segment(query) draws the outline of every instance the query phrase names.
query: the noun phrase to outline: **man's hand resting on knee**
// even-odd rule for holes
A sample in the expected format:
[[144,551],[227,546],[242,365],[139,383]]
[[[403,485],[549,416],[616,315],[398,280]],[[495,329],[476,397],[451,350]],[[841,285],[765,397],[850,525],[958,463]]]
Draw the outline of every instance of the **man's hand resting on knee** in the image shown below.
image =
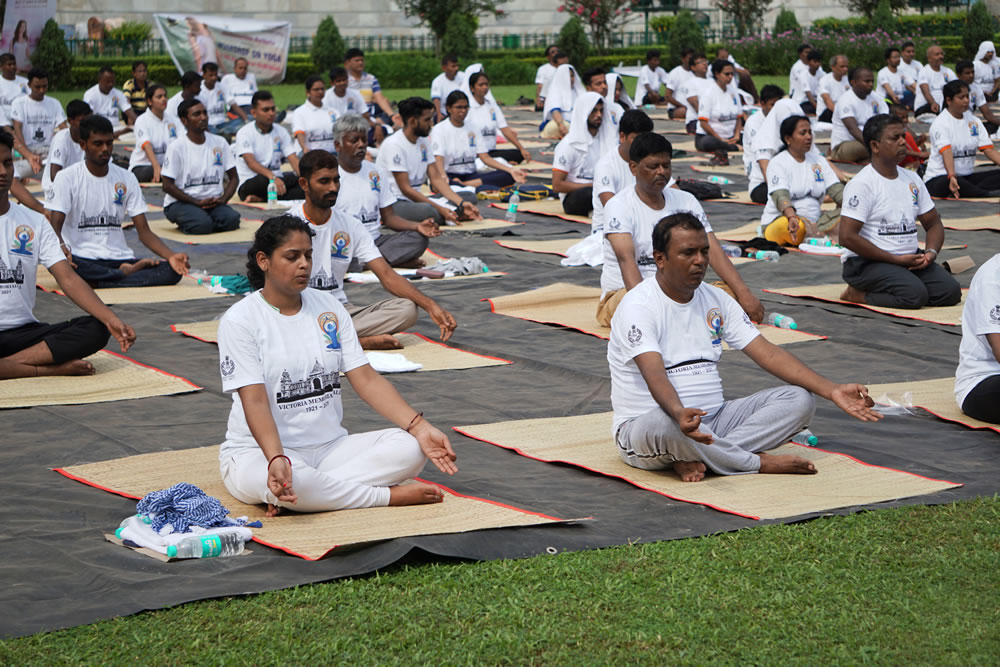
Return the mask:
[[707,412],[694,408],[681,408],[676,415],[671,415],[678,424],[682,431],[688,438],[705,445],[711,445],[714,441],[711,434],[700,431],[701,417],[707,415]]

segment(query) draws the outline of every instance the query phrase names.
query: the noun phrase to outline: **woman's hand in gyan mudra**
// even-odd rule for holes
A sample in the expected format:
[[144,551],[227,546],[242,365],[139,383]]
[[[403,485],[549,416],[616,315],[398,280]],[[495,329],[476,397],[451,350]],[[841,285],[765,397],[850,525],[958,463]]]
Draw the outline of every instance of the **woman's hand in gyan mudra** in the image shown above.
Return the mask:
[[411,433],[417,440],[422,451],[434,464],[438,469],[447,474],[452,475],[459,471],[454,462],[457,458],[446,435],[428,422],[422,418],[412,429]]
[[[270,491],[279,501],[293,504],[297,502],[297,498],[292,486],[292,471],[290,462],[283,457],[276,457],[269,466],[267,484]],[[269,503],[266,513],[266,517],[275,517],[280,511],[280,507]]]

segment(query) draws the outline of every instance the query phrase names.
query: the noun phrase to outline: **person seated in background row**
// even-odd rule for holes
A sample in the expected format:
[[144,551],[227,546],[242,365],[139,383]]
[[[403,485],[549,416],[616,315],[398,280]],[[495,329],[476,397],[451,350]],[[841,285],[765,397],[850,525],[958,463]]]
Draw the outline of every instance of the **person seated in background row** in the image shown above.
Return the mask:
[[29,94],[30,90],[27,79],[17,74],[17,64],[15,56],[9,53],[2,53],[0,57],[0,114],[10,122],[13,101],[18,97]]
[[[372,369],[360,345],[350,316],[334,295],[307,288],[312,262],[312,231],[304,221],[287,215],[267,220],[255,234],[255,240],[248,253],[247,274],[255,290],[226,311],[219,322],[219,357],[223,390],[234,394],[226,438],[219,451],[220,473],[228,492],[247,504],[267,503],[267,517],[276,516],[282,508],[309,512],[391,505],[407,505],[442,502],[444,493],[437,487],[426,483],[401,484],[420,473],[428,457],[447,475],[456,472],[454,451],[444,435],[407,404],[390,383]],[[349,435],[342,425],[341,376],[346,376],[356,394],[398,428]]]
[[996,254],[979,268],[971,282],[962,314],[962,338],[959,351],[959,363],[956,371],[955,390],[956,401],[963,413],[981,421],[1000,425],[1000,254]]
[[885,58],[886,66],[879,70],[877,76],[878,94],[883,96],[888,104],[900,104],[912,110],[915,94],[916,80],[910,77],[908,71],[902,68],[900,50],[894,47],[890,47],[885,50]]
[[[470,105],[468,97],[461,91],[453,91],[446,100],[447,118],[433,127],[430,138],[434,158],[447,177],[450,183],[475,187],[488,186],[492,189],[499,189],[513,184],[526,182],[526,175],[522,170],[499,161],[490,156],[481,138],[479,128],[466,121]],[[479,160],[490,171],[478,171],[477,166]]]
[[158,84],[153,84],[146,87],[147,109],[137,120],[134,130],[135,136],[135,146],[130,156],[129,169],[141,183],[160,183],[162,170],[168,146],[179,138],[181,127],[180,119],[166,112],[168,99],[166,89]]
[[199,73],[191,71],[186,71],[181,77],[180,81],[181,89],[176,94],[169,98],[166,110],[166,113],[175,117],[180,118],[179,107],[182,102],[189,100],[198,98],[201,90],[202,77]]
[[944,86],[943,97],[945,107],[930,126],[931,151],[923,179],[929,194],[934,197],[979,198],[1000,196],[1000,169],[974,171],[976,154],[979,150],[996,165],[1000,165],[1000,154],[994,146],[983,123],[969,112],[969,89],[965,81],[952,81]]
[[[51,225],[60,242],[64,255],[82,279],[95,288],[140,287],[176,284],[189,269],[188,256],[184,253],[175,253],[150,229],[145,216],[146,206],[138,181],[130,172],[111,163],[114,138],[113,126],[106,118],[93,114],[80,121],[79,132],[85,159],[58,172],[52,185],[53,197],[45,203],[51,214]],[[126,220],[131,220],[143,245],[166,262],[148,258],[138,259],[126,241],[122,226]]]
[[458,59],[454,54],[447,54],[442,58],[441,65],[442,73],[435,77],[431,84],[430,97],[435,109],[435,122],[440,122],[447,116],[444,107],[445,101],[450,93],[456,90],[460,90],[465,82],[465,73],[460,71]]
[[916,83],[923,66],[914,56],[916,51],[913,41],[907,41],[902,44],[900,48],[901,58],[899,66],[900,71],[906,74],[914,83],[914,93],[916,93]]
[[802,43],[797,48],[797,59],[791,66],[789,74],[789,82],[788,86],[790,97],[793,93],[801,71],[808,70],[807,58],[808,54],[812,49],[811,45],[807,43]]
[[[337,201],[340,183],[338,159],[327,151],[318,150],[305,153],[300,162],[300,185],[306,195],[304,203],[293,207],[287,214],[306,220],[313,231],[313,262],[309,285],[313,289],[329,291],[344,305],[351,317],[363,349],[397,349],[402,347],[393,334],[404,331],[413,326],[418,317],[417,307],[423,308],[439,327],[442,341],[447,341],[457,326],[454,317],[390,267],[359,220],[333,208]],[[344,279],[350,265],[355,260],[377,276],[382,287],[397,298],[382,300],[367,306],[356,306],[349,303],[344,287]]]
[[306,100],[293,111],[291,115],[292,135],[300,147],[302,152],[319,149],[334,152],[332,128],[338,114],[324,105],[326,89],[321,76],[310,76],[305,80]]
[[207,131],[208,117],[203,103],[195,98],[183,101],[179,107],[180,120],[186,131],[184,135],[168,145],[161,172],[165,216],[185,234],[207,234],[238,229],[240,222],[240,214],[226,204],[237,190],[238,178],[232,150],[224,139]]
[[[432,217],[439,226],[447,222],[453,224],[461,220],[481,219],[475,194],[467,191],[456,193],[449,184],[444,172],[433,156],[429,139],[435,113],[435,108],[431,102],[422,98],[412,97],[399,102],[398,110],[403,120],[403,129],[387,138],[380,148],[376,163],[383,172],[391,175],[391,194],[397,198],[392,207],[400,217],[409,220],[421,220]],[[429,198],[419,190],[425,182],[429,182],[433,191],[453,205],[454,210]]]
[[710,79],[707,76],[709,65],[706,57],[699,53],[692,53],[689,58],[691,64],[690,75],[679,86],[673,96],[681,101],[686,114],[682,117],[685,124],[685,129],[689,135],[697,135],[699,106],[700,100],[711,92],[710,88],[715,85],[714,78]]
[[[926,306],[950,306],[959,303],[962,294],[958,282],[935,262],[944,241],[944,229],[927,189],[916,174],[897,166],[906,151],[902,122],[892,116],[881,114],[870,119],[864,130],[865,143],[871,155],[871,163],[859,172],[845,187],[839,234],[840,243],[846,250],[842,256],[843,267],[842,276],[848,286],[841,296],[842,300],[889,308],[916,309]],[[916,224],[918,220],[926,232],[926,250],[920,250]]]
[[554,74],[559,64],[560,56],[566,57],[559,52],[558,46],[554,45],[549,45],[545,51],[545,57],[547,61],[538,67],[534,81],[536,88],[534,111],[538,112],[543,111],[544,105],[545,95],[548,83]]
[[605,218],[604,207],[613,196],[635,185],[635,177],[632,173],[629,163],[629,151],[632,143],[639,134],[653,131],[654,123],[643,110],[634,109],[625,112],[618,125],[619,142],[617,148],[606,150],[595,165],[593,174],[591,234],[603,234]]
[[606,97],[608,92],[607,77],[606,73],[602,67],[591,67],[584,71],[581,76],[585,91],[598,92],[602,97]]
[[47,156],[52,138],[57,130],[63,129],[66,125],[66,116],[59,101],[47,95],[48,85],[48,73],[39,67],[33,67],[28,74],[29,94],[17,98],[12,102],[10,119],[12,123],[15,151],[20,153],[22,159],[15,161],[16,175],[18,179],[34,178],[41,179],[44,160]]
[[[21,206],[13,206],[9,199],[9,188],[14,183],[13,136],[0,129],[0,237],[11,240],[0,248],[0,273],[4,286],[0,293],[0,379],[46,376],[89,375],[94,373],[94,366],[85,358],[104,348],[111,333],[119,343],[123,354],[135,342],[135,332],[121,321],[76,273],[60,248],[60,241],[44,217]],[[54,324],[41,323],[33,313],[36,295],[36,280],[39,264],[47,268],[67,297],[88,314]]]
[[660,66],[661,60],[661,52],[657,49],[651,49],[646,52],[645,63],[641,68],[636,84],[636,90],[634,98],[639,105],[652,104],[658,104],[664,101],[659,91],[662,85],[666,82],[668,77],[666,71]]
[[[115,88],[115,75],[112,67],[104,66],[99,69],[98,83],[87,90],[84,95],[83,101],[89,104],[94,114],[107,118],[115,129],[116,137],[128,131],[134,126],[136,114],[132,109],[129,100],[122,91]],[[123,114],[126,121],[125,125],[121,124]]]
[[[684,117],[680,111],[686,109],[685,98],[679,94],[683,91],[686,83],[693,73],[693,59],[696,54],[696,50],[689,47],[683,47],[680,53],[680,63],[667,73],[664,83],[664,92],[663,99],[668,105],[668,113],[671,119],[679,120]],[[641,101],[637,97],[637,102]]]
[[989,135],[994,135],[1000,127],[1000,120],[993,112],[988,105],[988,98],[979,83],[974,80],[974,68],[972,62],[967,60],[962,60],[957,62],[955,70],[959,81],[966,83],[969,87],[969,113],[974,116],[978,110],[982,116],[984,125]]
[[[301,200],[304,196],[298,182],[298,149],[285,128],[275,122],[277,111],[272,94],[265,89],[254,93],[251,110],[255,122],[245,125],[237,133],[232,147],[236,158],[235,164],[239,180],[238,195],[241,200],[251,202],[266,202],[269,183],[274,182],[278,200]],[[281,171],[283,160],[287,160],[293,171]]]
[[733,66],[735,71],[734,82],[738,88],[750,94],[755,104],[759,103],[759,98],[757,90],[750,71],[737,62],[725,46],[720,46],[717,50],[715,57],[718,60],[728,60]]
[[577,102],[569,132],[557,145],[554,154],[552,174],[552,188],[561,198],[563,211],[568,214],[585,216],[590,214],[593,204],[593,192],[594,170],[601,157],[616,146],[618,136],[604,100],[598,93],[590,92],[584,94]]
[[704,93],[699,99],[697,133],[695,137],[695,146],[698,151],[715,153],[711,163],[717,165],[729,165],[727,152],[740,150],[742,143],[742,125],[744,117],[742,102],[735,88],[729,89],[735,69],[728,61],[717,61],[713,67],[714,85],[709,85],[704,88]]
[[41,184],[45,199],[52,199],[52,187],[56,174],[61,170],[83,160],[85,156],[81,145],[81,138],[79,130],[80,122],[85,118],[91,115],[92,111],[89,105],[81,100],[71,100],[66,107],[66,112],[68,123],[68,127],[57,132],[53,137],[49,152],[44,165]]
[[798,70],[795,81],[792,85],[790,97],[800,105],[803,113],[810,115],[817,113],[819,108],[818,97],[819,82],[825,74],[822,68],[823,55],[819,50],[811,49],[806,53],[806,68]]
[[[324,97],[324,107],[335,113],[337,118],[350,114],[361,115],[369,125],[369,143],[373,146],[380,143],[391,128],[373,119],[368,110],[368,106],[358,91],[349,88],[347,70],[342,67],[334,67],[329,72],[330,86]],[[376,143],[376,129],[380,132]]]
[[[976,82],[982,89],[988,101],[996,101],[1000,90],[1000,63],[996,56],[996,50],[992,41],[982,41],[973,60],[974,66],[974,77]],[[960,75],[956,66],[956,74]]]
[[810,120],[804,116],[792,116],[783,121],[780,130],[784,147],[768,164],[768,198],[761,220],[764,239],[786,246],[798,246],[808,237],[828,236],[836,243],[840,209],[824,212],[820,208],[827,195],[840,207],[844,187],[826,159],[813,150],[813,135]]
[[575,68],[567,62],[559,65],[548,85],[542,122],[539,128],[541,136],[545,139],[556,140],[563,138],[569,131],[569,121],[576,103],[585,91],[578,78]]
[[142,61],[137,61],[132,64],[131,68],[132,78],[127,80],[122,87],[122,91],[128,101],[130,106],[136,117],[136,119],[144,113],[147,107],[147,103],[146,92],[149,85],[148,76],[148,68],[146,63]]
[[[348,75],[348,87],[359,92],[368,107],[369,114],[372,120],[377,122],[383,120],[395,128],[401,127],[401,120],[381,91],[380,85],[376,77],[364,69],[365,61],[363,52],[357,48],[350,48],[345,53],[344,67]],[[380,124],[374,131],[375,145],[379,145],[388,133]]]
[[[757,203],[766,204],[766,195],[767,167],[770,160],[781,150],[782,142],[780,135],[780,125],[787,117],[802,115],[801,107],[789,98],[781,98],[776,100],[765,117],[760,123],[760,127],[753,143],[755,169],[750,175],[751,199]],[[759,199],[753,199],[753,192],[759,193]]]
[[[465,124],[478,128],[481,147],[493,158],[502,159],[511,164],[517,164],[531,159],[530,153],[523,147],[516,132],[508,126],[502,110],[490,94],[490,82],[486,73],[480,71],[470,75],[462,91],[469,97],[469,110]],[[497,148],[497,134],[500,133],[513,148]],[[477,162],[477,171],[481,170],[485,171],[485,166]]]
[[929,156],[929,152],[926,147],[927,134],[914,135],[908,126],[909,120],[909,109],[904,104],[889,104],[891,114],[898,118],[904,125],[904,136],[907,146],[906,155],[898,164],[902,167],[919,169]]
[[[442,232],[432,216],[417,222],[401,217],[394,209],[395,198],[383,178],[384,174],[376,164],[367,161],[367,122],[358,114],[348,114],[337,119],[334,125],[334,135],[339,164],[340,192],[336,204],[336,209],[359,220],[365,228],[388,263],[394,267],[418,268],[424,264],[420,257],[428,249],[428,239],[438,236]],[[351,261],[350,272],[361,271],[361,262]],[[382,233],[383,225],[393,233]]]
[[817,121],[822,122],[831,122],[836,102],[850,87],[848,72],[849,61],[846,55],[835,55],[830,62],[831,71],[823,76],[818,83],[818,114]]
[[851,90],[845,92],[837,102],[833,116],[831,138],[831,149],[828,155],[829,159],[842,162],[863,163],[867,162],[870,152],[864,141],[863,130],[869,119],[876,115],[888,114],[888,108],[881,96],[872,94],[874,77],[870,68],[858,66],[851,73]]
[[707,234],[711,245],[710,260],[712,268],[755,321],[762,321],[764,314],[763,307],[744,282],[721,247],[698,200],[691,194],[668,186],[671,178],[672,148],[668,140],[652,131],[637,136],[630,147],[629,165],[635,179],[635,184],[611,198],[605,206],[604,259],[601,276],[602,297],[597,308],[596,319],[603,326],[610,326],[615,311],[625,294],[655,272],[654,251],[651,241],[656,222],[675,213],[689,213],[699,220]]
[[777,102],[784,97],[784,91],[778,86],[769,83],[760,90],[760,110],[749,115],[744,125],[744,145],[743,160],[745,173],[749,180],[748,191],[752,202],[760,204],[766,203],[767,195],[767,185],[764,179],[759,165],[756,159],[758,135],[762,132],[764,122]]
[[939,46],[934,45],[927,48],[927,55],[928,63],[921,68],[917,81],[917,92],[915,98],[915,116],[918,120],[922,116],[929,114],[938,115],[942,109],[943,99],[942,91],[945,84],[957,78],[954,72],[943,64],[944,58],[944,50]]
[[246,58],[240,57],[234,61],[233,72],[224,75],[220,82],[226,92],[241,108],[245,113],[250,114],[253,94],[259,90],[255,74],[249,72],[249,64]]
[[[621,459],[630,466],[646,470],[673,469],[683,482],[700,482],[708,471],[722,475],[757,473],[816,474],[817,468],[808,459],[790,454],[771,454],[766,452],[788,442],[791,437],[810,424],[815,410],[815,394],[827,399],[849,415],[867,423],[881,419],[865,386],[858,384],[837,384],[813,371],[791,353],[764,338],[737,303],[724,292],[703,282],[710,261],[711,243],[700,219],[691,213],[676,213],[659,219],[651,234],[653,273],[625,295],[612,320],[607,356],[612,381],[613,435]],[[726,401],[718,368],[724,343],[745,353],[759,367],[788,384]]]
[[[202,68],[202,81],[198,97],[205,105],[209,118],[209,132],[221,135],[233,135],[245,124],[249,122],[247,114],[219,81],[219,68],[217,63],[211,62],[205,62]],[[229,112],[236,114],[236,118],[229,118]]]
[[620,75],[613,73],[606,75],[606,80],[608,87],[608,93],[605,100],[611,105],[612,113],[616,122],[620,120],[625,111],[637,108],[637,106],[628,94],[623,83]]

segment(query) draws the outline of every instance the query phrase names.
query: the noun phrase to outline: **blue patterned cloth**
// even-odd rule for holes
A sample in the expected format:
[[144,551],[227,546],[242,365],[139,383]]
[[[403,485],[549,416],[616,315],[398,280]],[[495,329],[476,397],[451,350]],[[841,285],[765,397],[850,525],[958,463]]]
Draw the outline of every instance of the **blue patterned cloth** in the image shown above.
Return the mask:
[[240,525],[240,526],[261,527],[260,521],[248,523],[246,518],[234,519],[228,518],[229,510],[216,498],[209,496],[197,486],[187,483],[179,483],[172,487],[149,493],[137,503],[136,512],[151,517],[153,530],[159,532],[165,525],[170,524],[175,532],[190,532],[190,527],[194,525],[207,528],[212,527]]

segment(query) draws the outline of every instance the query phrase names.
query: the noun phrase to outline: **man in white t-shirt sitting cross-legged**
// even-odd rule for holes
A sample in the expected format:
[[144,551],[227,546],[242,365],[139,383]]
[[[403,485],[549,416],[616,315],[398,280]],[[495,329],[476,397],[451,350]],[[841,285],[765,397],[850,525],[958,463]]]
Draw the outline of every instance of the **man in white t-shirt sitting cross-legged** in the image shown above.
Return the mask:
[[[935,263],[944,241],[943,225],[926,188],[918,175],[897,165],[907,155],[903,122],[896,116],[881,114],[868,120],[863,135],[872,162],[849,181],[844,190],[839,240],[844,249],[842,277],[848,285],[841,296],[843,300],[887,308],[916,309],[926,306],[952,306],[961,301],[961,290],[957,281],[943,268]],[[927,249],[921,250],[918,243],[917,220],[925,228]]]
[[[816,466],[805,458],[790,454],[777,455],[766,452],[783,444],[811,422],[815,408],[814,393],[833,402],[846,413],[862,421],[877,421],[882,416],[873,410],[866,386],[859,384],[837,384],[811,370],[795,356],[763,338],[739,305],[723,291],[702,283],[709,264],[710,238],[696,215],[679,212],[661,219],[653,230],[652,245],[656,271],[625,295],[613,319],[607,355],[612,383],[613,434],[620,457],[627,465],[646,470],[672,469],[685,482],[699,482],[709,470],[717,474],[775,473],[816,474]],[[726,401],[718,368],[724,344],[742,351],[764,370],[789,384]]]
[[[236,157],[236,166],[239,182],[238,194],[241,200],[251,202],[267,202],[267,189],[273,180],[278,200],[301,200],[304,196],[298,184],[298,146],[284,127],[276,123],[277,110],[273,95],[266,89],[253,94],[251,112],[255,121],[244,126],[237,132],[233,146]],[[281,171],[281,164],[286,158],[293,171]]]

